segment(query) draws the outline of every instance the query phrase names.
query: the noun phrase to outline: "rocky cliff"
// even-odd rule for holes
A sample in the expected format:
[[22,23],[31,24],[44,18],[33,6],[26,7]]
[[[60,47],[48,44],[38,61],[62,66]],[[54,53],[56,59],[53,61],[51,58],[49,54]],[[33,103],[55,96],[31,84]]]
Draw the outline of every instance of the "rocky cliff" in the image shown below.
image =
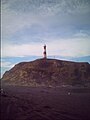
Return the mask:
[[6,83],[12,84],[27,85],[32,85],[30,86],[37,85],[49,85],[58,86],[64,84],[73,84],[71,85],[79,84],[83,84],[87,82],[90,82],[90,64],[88,63],[79,63],[67,61],[63,61],[54,59],[37,59],[37,60],[29,62],[22,62],[18,64],[17,64],[10,70],[5,72],[5,73],[2,78],[2,80]]

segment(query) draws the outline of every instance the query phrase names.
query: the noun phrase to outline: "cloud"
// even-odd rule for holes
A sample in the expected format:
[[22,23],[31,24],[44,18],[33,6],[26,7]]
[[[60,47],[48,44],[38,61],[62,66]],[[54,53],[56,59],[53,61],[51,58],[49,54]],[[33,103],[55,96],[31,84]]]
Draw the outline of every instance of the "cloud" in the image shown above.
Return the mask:
[[72,13],[77,11],[78,12],[88,12],[90,4],[90,1],[88,0],[68,0],[70,1],[64,0],[15,0],[11,1],[13,0],[8,0],[8,3],[6,0],[2,0],[4,1],[2,2],[4,5],[4,6],[8,5],[6,6],[10,8],[8,9],[10,9],[17,12],[27,13],[27,12],[31,13],[35,14],[33,13],[39,13],[37,14],[41,13],[39,14],[44,13],[41,15],[48,15],[47,12],[48,12],[50,16],[50,13],[54,13],[55,14],[64,12],[67,13]]
[[10,62],[5,61],[1,61],[1,68],[11,68],[15,65]]
[[89,38],[89,37],[88,33],[84,32],[85,31],[79,30],[81,31],[73,35],[76,37],[81,38],[79,37],[84,38]]
[[40,45],[42,47],[42,45],[38,44],[35,45],[35,44],[30,45],[32,44],[26,44],[18,45],[8,44],[7,46],[7,44],[3,47],[2,52],[2,57],[20,57],[32,55],[37,55],[37,56],[42,54],[41,50],[42,52],[42,48],[40,48]]
[[42,47],[44,43],[46,43],[48,47],[48,53],[50,54],[54,54],[73,56],[86,55],[90,54],[89,48],[90,31],[90,27],[89,29],[90,23],[90,0],[68,0],[70,1],[64,0],[7,0],[2,0],[2,13],[1,11],[2,17],[2,57],[8,57],[12,56],[14,57],[21,56],[38,55],[42,55]]
[[[53,42],[50,42],[50,40],[47,40],[46,44],[47,46],[47,54],[50,55],[54,55],[69,56],[85,56],[90,54],[90,40],[88,39],[81,38],[83,39],[81,39],[76,38],[72,39],[56,39],[58,40],[52,39],[51,41]],[[34,43],[30,44],[26,44],[16,45],[10,44],[3,46],[2,53],[2,57],[16,57],[31,56],[29,55],[36,56],[43,56],[43,44],[37,43],[36,44]]]
[[90,44],[89,46],[90,42],[87,38],[87,41],[86,39],[82,39],[74,38],[76,39],[72,39],[64,40],[66,39],[54,41],[53,42],[48,44],[48,48],[49,54],[51,54],[63,56],[72,56],[75,57],[73,56],[77,57],[81,56],[90,55],[90,48],[89,50]]
[[10,35],[16,32],[20,31],[24,28],[30,27],[33,24],[39,24],[45,27],[46,26],[48,30],[51,24],[52,26],[53,24],[60,27],[61,27],[63,24],[65,28],[70,25],[75,25],[75,26],[87,24],[88,26],[90,19],[90,15],[89,17],[90,9],[90,1],[88,0],[68,0],[70,1],[64,0],[55,0],[57,1],[51,0],[8,0],[8,2],[5,0],[3,0],[2,3],[2,33],[4,38],[6,35]]

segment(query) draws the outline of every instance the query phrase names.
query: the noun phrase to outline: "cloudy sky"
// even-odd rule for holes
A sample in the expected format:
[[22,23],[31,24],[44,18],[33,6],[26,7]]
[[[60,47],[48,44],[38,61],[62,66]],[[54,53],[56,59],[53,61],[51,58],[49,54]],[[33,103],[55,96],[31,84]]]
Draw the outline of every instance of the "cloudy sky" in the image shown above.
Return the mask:
[[48,56],[58,56],[77,57],[90,56],[90,0],[2,0],[1,3],[1,46],[2,66],[2,71],[6,71],[5,70],[10,68],[15,64],[19,62],[20,60],[23,61],[27,60],[27,58],[30,60],[35,59],[35,56],[41,56],[42,58],[43,49],[43,45],[46,44],[47,46],[47,50]]

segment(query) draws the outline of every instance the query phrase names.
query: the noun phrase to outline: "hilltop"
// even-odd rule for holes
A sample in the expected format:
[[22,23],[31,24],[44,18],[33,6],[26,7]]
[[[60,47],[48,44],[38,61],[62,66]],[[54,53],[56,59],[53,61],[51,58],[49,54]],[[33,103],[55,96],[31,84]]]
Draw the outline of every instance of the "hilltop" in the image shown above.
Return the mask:
[[6,83],[11,84],[22,85],[39,86],[37,85],[49,86],[49,85],[53,86],[57,86],[65,84],[73,85],[80,84],[84,84],[88,82],[90,82],[90,64],[86,62],[87,63],[83,62],[79,63],[77,62],[65,61],[54,59],[39,59],[29,62],[23,62],[16,64],[13,68],[8,71],[6,71],[2,78],[2,80]]

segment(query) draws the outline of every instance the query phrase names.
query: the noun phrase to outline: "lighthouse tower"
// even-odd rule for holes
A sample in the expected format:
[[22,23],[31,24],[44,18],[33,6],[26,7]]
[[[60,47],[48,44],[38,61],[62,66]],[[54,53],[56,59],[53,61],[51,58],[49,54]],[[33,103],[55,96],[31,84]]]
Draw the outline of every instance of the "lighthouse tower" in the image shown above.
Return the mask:
[[44,59],[48,58],[47,57],[46,52],[46,45],[44,45],[44,53],[43,51]]

